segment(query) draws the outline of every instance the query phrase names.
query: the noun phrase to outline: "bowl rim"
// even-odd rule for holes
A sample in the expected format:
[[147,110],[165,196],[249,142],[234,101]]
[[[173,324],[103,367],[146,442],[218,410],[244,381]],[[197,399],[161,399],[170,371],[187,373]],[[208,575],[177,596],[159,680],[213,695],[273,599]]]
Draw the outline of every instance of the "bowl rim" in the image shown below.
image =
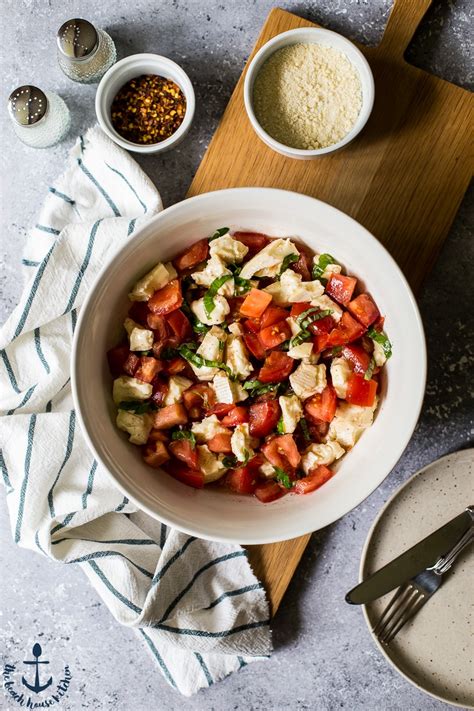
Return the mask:
[[[372,112],[375,96],[375,85],[372,71],[369,63],[359,48],[351,41],[339,33],[319,27],[302,27],[280,33],[265,43],[255,55],[248,66],[245,74],[243,94],[245,107],[247,115],[253,128],[262,141],[274,150],[285,155],[297,158],[307,158],[316,157],[337,151],[352,141],[364,128]],[[296,44],[298,36],[309,33],[315,36],[313,44],[318,44],[316,36],[332,38],[337,37],[339,42],[346,46],[358,57],[367,73],[366,97],[363,93],[361,110],[352,129],[338,142],[319,149],[301,149],[292,147],[278,141],[266,132],[258,120],[254,112],[252,92],[255,79],[261,66],[278,49],[273,49],[283,38],[294,37],[296,42],[288,44]],[[361,86],[363,83],[363,79],[358,68],[356,68],[361,79]],[[260,67],[256,68],[260,62]]]
[[[371,233],[353,218],[337,208],[316,198],[292,191],[272,188],[246,187],[237,187],[204,193],[185,199],[157,213],[135,233],[134,240],[140,239],[140,234],[162,220],[164,215],[168,216],[182,209],[183,204],[188,205],[211,200],[218,194],[225,196],[235,194],[241,195],[243,202],[250,193],[281,195],[281,200],[288,194],[312,203],[317,202],[353,223],[369,237],[377,243],[377,247],[381,250],[400,280],[413,309],[413,314],[422,349],[418,355],[417,362],[420,374],[418,396],[410,416],[405,419],[408,424],[405,435],[392,455],[381,468],[386,472],[368,491],[364,491],[361,497],[356,499],[348,510],[343,513],[329,516],[322,526],[330,525],[357,507],[371,494],[375,491],[390,473],[404,452],[412,436],[417,423],[422,406],[426,387],[427,367],[427,353],[425,336],[421,317],[416,300],[402,271],[388,251]],[[96,289],[113,263],[117,259],[130,248],[131,242],[126,242],[100,269],[81,306],[74,334],[71,355],[71,386],[75,410],[82,433],[90,450],[119,490],[141,510],[158,520],[189,535],[196,536],[205,540],[247,545],[275,543],[310,534],[317,530],[310,524],[304,526],[289,539],[287,535],[257,536],[245,537],[238,539],[230,535],[212,535],[201,529],[201,523],[191,527],[182,523],[177,517],[158,514],[148,504],[144,495],[131,494],[109,469],[90,436],[82,411],[78,391],[79,343],[90,305],[94,298]]]
[[[98,122],[102,129],[116,144],[129,151],[145,154],[166,151],[183,138],[189,130],[194,117],[196,100],[193,85],[186,71],[173,60],[165,56],[152,53],[137,53],[123,58],[111,66],[101,79],[97,88],[95,99],[95,110]],[[168,138],[161,142],[148,145],[136,144],[123,138],[113,127],[104,104],[104,93],[111,80],[130,65],[135,64],[139,67],[141,63],[146,64],[155,63],[157,70],[170,68],[181,76],[180,87],[186,97],[186,110],[184,118],[178,129]],[[141,73],[137,70],[137,76]]]

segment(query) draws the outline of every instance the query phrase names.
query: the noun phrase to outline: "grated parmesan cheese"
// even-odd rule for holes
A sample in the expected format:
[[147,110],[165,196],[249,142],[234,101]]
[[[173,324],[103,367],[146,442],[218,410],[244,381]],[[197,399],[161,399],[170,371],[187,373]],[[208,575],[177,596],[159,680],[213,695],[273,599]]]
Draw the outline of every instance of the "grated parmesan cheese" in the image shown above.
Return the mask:
[[356,121],[362,107],[362,92],[360,78],[356,69],[343,53],[331,47],[309,43],[299,43],[279,49],[264,63],[255,80],[253,97],[255,114],[263,129],[276,140],[290,147],[311,150],[323,148],[338,142],[351,130]]

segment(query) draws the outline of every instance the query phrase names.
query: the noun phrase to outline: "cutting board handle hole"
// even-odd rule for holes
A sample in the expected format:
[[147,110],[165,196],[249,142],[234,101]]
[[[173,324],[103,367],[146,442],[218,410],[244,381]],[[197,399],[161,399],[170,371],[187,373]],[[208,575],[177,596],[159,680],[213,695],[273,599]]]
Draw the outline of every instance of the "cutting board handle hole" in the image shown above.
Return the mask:
[[426,12],[431,4],[431,0],[394,0],[392,8],[385,30],[380,46],[380,50],[384,53],[402,61],[405,52]]

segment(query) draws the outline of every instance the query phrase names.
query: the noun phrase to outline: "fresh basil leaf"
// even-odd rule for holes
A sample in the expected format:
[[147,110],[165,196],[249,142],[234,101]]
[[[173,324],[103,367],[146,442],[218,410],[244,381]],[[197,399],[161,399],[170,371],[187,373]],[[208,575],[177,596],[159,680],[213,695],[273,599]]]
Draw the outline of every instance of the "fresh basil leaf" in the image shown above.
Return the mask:
[[171,438],[173,441],[182,440],[186,440],[190,441],[192,448],[194,449],[196,445],[196,439],[194,434],[189,430],[178,430],[173,432],[172,433]]
[[210,329],[210,327],[204,324],[198,320],[196,319],[195,323],[192,324],[193,331],[198,334],[206,334]]
[[235,290],[235,295],[239,296],[244,294],[248,292],[252,288],[252,284],[250,280],[242,278],[238,276],[234,276]]
[[284,271],[286,271],[290,265],[291,264],[299,260],[299,255],[295,254],[296,253],[292,253],[285,256],[282,262],[280,270],[276,278],[280,278]]
[[292,348],[301,344],[308,341],[311,337],[311,335],[308,330],[303,329],[290,340],[290,348]]
[[369,364],[366,371],[365,370],[364,379],[367,380],[371,380],[372,378],[375,366],[376,366],[373,356],[370,360]]
[[391,343],[385,333],[376,331],[373,327],[368,330],[367,335],[375,341],[382,346],[385,355],[387,359],[391,357],[392,353],[392,347]]
[[319,258],[318,263],[313,266],[312,274],[314,279],[321,280],[323,274],[327,267],[331,264],[337,264],[336,260],[329,254],[325,253],[320,255]]
[[222,460],[223,465],[228,468],[234,468],[238,465],[238,461],[236,457],[233,455],[228,455],[230,456],[225,456]]
[[247,381],[243,384],[243,389],[250,391],[250,396],[253,397],[264,394],[268,392],[273,392],[278,390],[279,384],[264,384],[257,380],[253,380]]
[[318,321],[333,313],[332,309],[321,310],[319,307],[311,307],[305,311],[297,317],[297,321],[303,330],[307,329],[311,323]]
[[204,306],[207,315],[210,316],[215,307],[215,303],[214,299],[220,287],[229,280],[233,278],[232,274],[227,274],[214,279],[209,288],[203,298]]
[[170,347],[166,347],[161,351],[160,358],[161,359],[166,360],[170,360],[174,358],[178,355],[178,351],[174,348]]
[[279,349],[281,351],[288,351],[290,347],[290,339],[289,339],[280,344]]
[[290,489],[294,486],[293,485],[288,475],[284,470],[279,467],[274,467],[275,475],[276,480],[282,484],[285,488]]
[[244,459],[241,463],[242,466],[245,466],[248,462],[250,458],[250,454],[249,450],[245,449],[244,450]]
[[218,228],[208,240],[210,242],[228,233],[230,228],[226,227],[221,227],[223,228]]
[[153,403],[149,401],[123,401],[119,403],[118,408],[119,409],[133,412],[135,414],[139,415],[147,413],[154,409],[155,409]]
[[336,356],[340,354],[342,351],[342,346],[336,346],[332,348],[331,354],[332,356]]
[[278,421],[276,429],[279,434],[285,434],[285,429],[283,419],[283,417],[280,417],[279,421]]
[[311,435],[310,435],[307,421],[304,417],[300,419],[299,424],[300,424],[304,439],[308,442],[311,442]]
[[223,370],[233,380],[234,376],[230,368],[222,362],[214,360],[209,360],[194,352],[198,345],[193,343],[189,343],[187,344],[183,344],[177,348],[179,353],[189,362],[198,367],[204,367],[217,368]]

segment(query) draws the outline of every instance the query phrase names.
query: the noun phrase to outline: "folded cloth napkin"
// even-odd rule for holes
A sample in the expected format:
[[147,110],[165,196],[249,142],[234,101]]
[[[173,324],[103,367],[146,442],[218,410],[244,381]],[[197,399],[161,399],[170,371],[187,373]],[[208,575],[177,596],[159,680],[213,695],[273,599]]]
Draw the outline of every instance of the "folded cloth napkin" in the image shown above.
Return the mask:
[[187,696],[251,662],[266,658],[271,652],[268,605],[263,588],[254,575],[241,546],[203,541],[168,528],[145,514],[120,493],[89,452],[77,424],[71,396],[69,355],[78,310],[97,272],[148,218],[162,209],[160,194],[132,158],[109,140],[97,127],[75,145],[67,171],[49,191],[40,219],[28,238],[23,261],[27,282],[22,298],[0,333],[0,447],[0,459],[14,539],[20,546],[39,551],[57,561],[79,564],[116,619],[141,634],[168,683]]

